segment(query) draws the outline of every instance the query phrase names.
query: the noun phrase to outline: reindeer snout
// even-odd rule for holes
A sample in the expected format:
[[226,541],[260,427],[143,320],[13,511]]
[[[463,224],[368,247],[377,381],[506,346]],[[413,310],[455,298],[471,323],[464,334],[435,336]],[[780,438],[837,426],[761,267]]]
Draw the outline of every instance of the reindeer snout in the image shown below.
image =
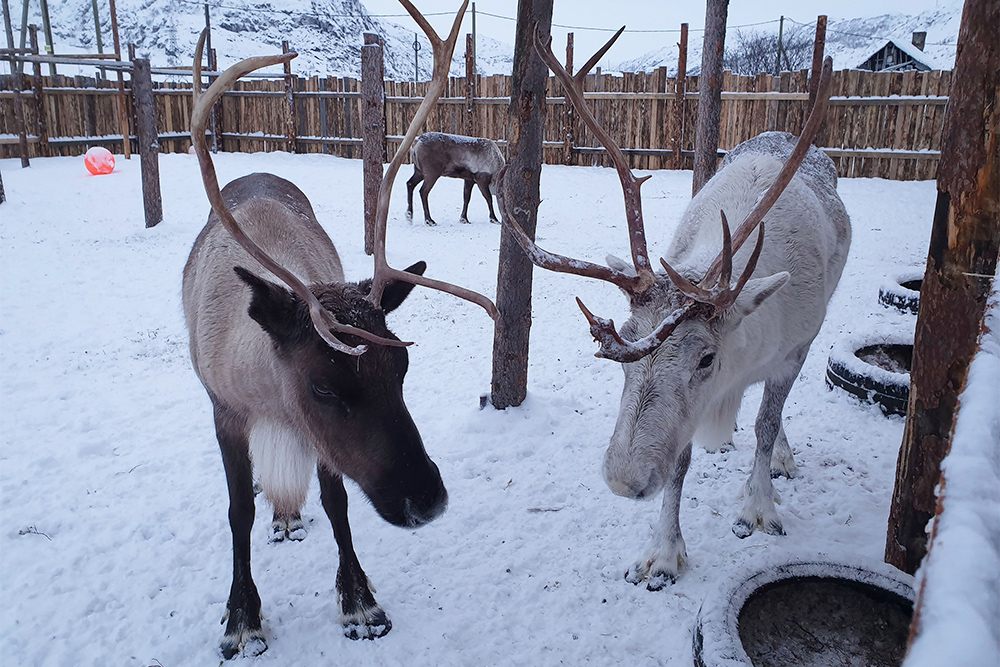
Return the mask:
[[662,477],[653,465],[637,461],[619,461],[611,455],[609,450],[609,455],[605,457],[604,473],[605,481],[614,494],[624,497],[639,500],[654,497],[663,487]]

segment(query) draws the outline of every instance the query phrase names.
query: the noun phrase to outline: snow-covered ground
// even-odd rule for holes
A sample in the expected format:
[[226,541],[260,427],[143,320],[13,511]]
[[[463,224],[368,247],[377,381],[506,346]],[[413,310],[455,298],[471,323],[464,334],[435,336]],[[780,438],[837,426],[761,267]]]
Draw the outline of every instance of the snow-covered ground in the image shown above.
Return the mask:
[[[593,357],[596,347],[572,298],[578,294],[595,313],[624,322],[627,304],[614,286],[575,277],[536,271],[528,401],[517,410],[479,410],[479,396],[489,389],[493,326],[481,308],[419,287],[389,321],[394,333],[414,344],[405,386],[407,403],[450,492],[449,510],[420,531],[403,530],[381,521],[354,485],[348,487],[357,553],[394,625],[391,634],[374,642],[351,642],[337,627],[336,547],[314,484],[304,511],[310,534],[302,543],[267,544],[268,509],[260,496],[251,552],[270,645],[260,665],[358,664],[363,665],[689,665],[693,622],[701,601],[736,569],[788,554],[881,561],[894,471],[904,423],[823,384],[827,354],[840,335],[913,328],[914,318],[879,306],[876,294],[886,275],[924,263],[935,196],[934,183],[842,179],[839,189],[853,220],[854,242],[843,279],[784,412],[785,428],[802,476],[776,480],[786,538],[759,533],[740,541],[729,529],[739,507],[736,497],[750,470],[759,387],[748,391],[732,453],[694,452],[680,512],[691,565],[674,586],[657,593],[624,582],[625,567],[644,550],[660,505],[616,498],[601,479],[600,463],[617,414],[622,375],[616,364]],[[194,156],[162,155],[160,161],[165,220],[155,229],[144,230],[138,159],[120,160],[112,176],[90,177],[81,157],[37,159],[23,171],[16,160],[0,161],[8,202],[0,206],[0,432],[0,661],[4,665],[215,665],[232,570],[226,487],[207,397],[190,367],[180,301],[181,268],[209,209]],[[424,258],[429,275],[494,294],[500,227],[488,223],[484,202],[475,194],[470,225],[459,225],[461,182],[444,178],[430,196],[438,228],[404,221],[406,167],[396,183],[389,224],[389,261],[399,267]],[[548,249],[601,262],[606,253],[629,256],[617,174],[611,169],[546,166],[538,239]],[[361,163],[324,155],[218,154],[220,182],[254,171],[271,171],[299,184],[337,245],[349,279],[370,277],[371,260],[363,254]],[[662,171],[643,187],[651,256],[662,254],[690,194],[691,173]]]

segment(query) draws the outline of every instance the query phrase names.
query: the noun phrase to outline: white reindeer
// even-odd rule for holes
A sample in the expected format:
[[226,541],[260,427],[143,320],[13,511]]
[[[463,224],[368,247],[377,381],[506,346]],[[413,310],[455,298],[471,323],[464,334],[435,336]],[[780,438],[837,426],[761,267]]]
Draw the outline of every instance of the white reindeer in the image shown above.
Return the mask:
[[[757,448],[742,507],[732,528],[737,537],[748,537],[759,525],[769,534],[784,534],[775,506],[771,475],[795,476],[796,468],[781,422],[782,407],[824,319],[827,302],[836,287],[847,258],[851,234],[849,218],[836,191],[837,176],[832,160],[810,145],[829,96],[830,59],[825,63],[818,99],[799,141],[787,133],[768,132],[741,144],[728,153],[720,169],[690,203],[679,224],[663,264],[666,274],[654,274],[647,257],[639,187],[621,152],[583,103],[582,81],[590,67],[611,46],[617,35],[574,77],[570,77],[536,33],[536,49],[563,84],[577,111],[609,152],[622,180],[634,267],[610,256],[607,267],[554,255],[536,247],[515,222],[506,198],[501,199],[504,226],[513,233],[534,263],[543,268],[602,279],[618,285],[630,299],[631,316],[618,333],[612,321],[595,317],[577,300],[601,346],[597,356],[622,361],[625,377],[620,412],[604,461],[604,479],[615,494],[634,499],[651,498],[664,489],[661,516],[647,552],[626,571],[626,580],[656,590],[675,580],[687,555],[679,523],[679,503],[694,439],[712,449],[729,442],[745,388],[763,381],[764,393],[755,424]],[[741,247],[758,223],[760,228],[754,251]],[[726,218],[744,220],[732,239]],[[733,270],[741,277],[731,285]]]

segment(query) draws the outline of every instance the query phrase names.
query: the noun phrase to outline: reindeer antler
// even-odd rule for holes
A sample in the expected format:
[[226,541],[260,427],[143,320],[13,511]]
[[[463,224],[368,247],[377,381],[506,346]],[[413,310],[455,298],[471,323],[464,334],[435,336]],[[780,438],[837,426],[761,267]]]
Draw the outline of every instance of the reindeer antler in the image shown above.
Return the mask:
[[403,161],[422,125],[447,85],[451,60],[462,22],[469,0],[464,0],[446,40],[441,39],[423,15],[407,0],[399,0],[422,29],[432,45],[434,62],[432,78],[425,96],[418,108],[401,143],[388,167],[380,185],[375,218],[374,259],[375,268],[369,299],[374,305],[379,306],[385,285],[391,280],[403,281],[443,291],[482,306],[495,321],[500,315],[491,300],[479,293],[448,283],[394,269],[387,264],[385,248],[387,221],[392,184]]
[[[821,123],[830,92],[832,59],[828,57],[824,63],[816,102],[794,149],[772,186],[763,194],[732,237],[723,211],[721,215],[723,228],[723,248],[698,286],[684,278],[665,261],[660,259],[668,277],[687,298],[683,305],[671,312],[648,336],[632,343],[621,338],[612,320],[596,317],[578,297],[576,301],[589,322],[591,333],[601,346],[596,355],[625,363],[635,361],[649,354],[667,339],[679,323],[698,314],[713,316],[732,305],[755,269],[762,249],[764,233],[763,218],[788,184],[804,158]],[[543,43],[535,26],[535,49],[563,85],[569,98],[577,112],[608,152],[619,174],[624,194],[633,260],[637,275],[551,253],[540,248],[526,235],[514,216],[506,197],[501,201],[503,223],[535,265],[550,270],[595,278],[613,283],[635,297],[649,289],[656,280],[647,257],[639,188],[649,176],[636,179],[629,168],[625,156],[586,106],[583,93],[583,82],[589,71],[611,46],[625,28],[620,29],[573,77],[568,74],[551,51],[551,38]],[[760,228],[755,249],[735,286],[730,285],[733,255],[759,224]]]
[[297,56],[294,52],[280,55],[251,57],[235,64],[222,73],[203,95],[201,91],[201,60],[207,33],[205,28],[198,41],[193,64],[193,90],[194,108],[191,121],[191,137],[200,164],[205,190],[212,208],[225,228],[250,255],[289,287],[301,299],[307,304],[314,327],[323,340],[335,350],[354,356],[365,353],[366,345],[349,346],[337,339],[332,332],[351,334],[377,344],[391,346],[404,346],[413,344],[380,337],[359,328],[339,323],[330,312],[323,307],[315,296],[301,280],[276,262],[241,229],[225,203],[220,190],[217,176],[205,137],[210,111],[215,102],[241,77],[259,68],[286,62]]

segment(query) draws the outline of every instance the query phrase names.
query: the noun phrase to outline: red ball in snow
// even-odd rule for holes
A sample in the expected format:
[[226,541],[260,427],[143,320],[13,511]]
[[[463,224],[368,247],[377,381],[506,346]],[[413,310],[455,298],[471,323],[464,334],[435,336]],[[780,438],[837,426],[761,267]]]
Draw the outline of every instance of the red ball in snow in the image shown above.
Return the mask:
[[85,155],[85,164],[88,171],[94,175],[102,175],[111,173],[115,167],[115,159],[113,155],[110,151],[102,147],[97,146],[89,148]]

